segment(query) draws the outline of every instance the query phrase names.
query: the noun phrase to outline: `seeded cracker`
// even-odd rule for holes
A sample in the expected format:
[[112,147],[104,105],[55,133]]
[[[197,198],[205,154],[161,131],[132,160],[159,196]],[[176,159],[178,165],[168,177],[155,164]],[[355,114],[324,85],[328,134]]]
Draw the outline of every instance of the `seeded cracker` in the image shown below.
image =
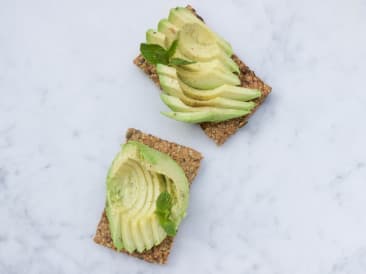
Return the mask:
[[[262,96],[254,101],[257,103],[256,108],[248,115],[221,122],[216,123],[210,122],[201,123],[200,126],[204,131],[206,135],[212,139],[219,145],[223,144],[224,142],[240,128],[244,126],[248,121],[249,118],[263,102],[268,95],[271,91],[271,87],[265,84],[261,79],[256,76],[254,72],[250,70],[248,66],[235,55],[233,55],[232,58],[239,66],[241,72],[240,74],[241,86],[251,88],[255,88],[261,90]],[[160,87],[158,76],[156,72],[155,66],[150,64],[146,61],[142,55],[137,56],[133,62],[141,69]],[[203,20],[196,12],[191,6],[186,6],[195,13],[198,18],[203,21]]]
[[[190,185],[197,174],[202,156],[200,153],[190,148],[166,141],[151,135],[143,133],[141,131],[134,129],[128,129],[126,136],[126,141],[137,141],[149,146],[159,151],[167,154],[171,157],[181,166],[185,173]],[[160,245],[156,246],[149,250],[141,253],[136,252],[130,253],[124,250],[120,251],[122,252],[138,258],[142,259],[151,263],[166,264],[173,242],[173,237],[168,236]],[[115,250],[110,234],[109,225],[105,212],[103,212],[101,219],[98,225],[94,241],[98,244],[111,248]]]

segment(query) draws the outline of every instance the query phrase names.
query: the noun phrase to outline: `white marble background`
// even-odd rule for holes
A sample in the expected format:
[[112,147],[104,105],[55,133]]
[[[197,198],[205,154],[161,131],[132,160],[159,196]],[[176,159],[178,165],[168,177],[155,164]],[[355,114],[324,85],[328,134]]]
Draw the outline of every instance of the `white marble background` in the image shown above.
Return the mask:
[[[266,81],[273,87],[273,93],[247,126],[221,147],[216,147],[198,127],[175,122],[160,115],[158,111],[166,109],[157,95],[159,91],[132,63],[147,28],[155,26],[159,18],[166,16],[170,7],[187,4],[180,1],[134,1],[124,4],[120,1],[69,0],[59,1],[34,0],[30,1],[0,0],[0,273],[124,273],[128,274],[173,273],[314,274],[366,274],[366,89],[366,2],[362,0],[340,1],[239,0],[225,1],[191,1],[211,26],[229,40],[237,53]],[[92,238],[104,204],[106,172],[128,127],[134,127],[198,149],[206,156],[201,171],[192,188],[189,213],[180,230],[167,266],[155,266],[93,244]]]

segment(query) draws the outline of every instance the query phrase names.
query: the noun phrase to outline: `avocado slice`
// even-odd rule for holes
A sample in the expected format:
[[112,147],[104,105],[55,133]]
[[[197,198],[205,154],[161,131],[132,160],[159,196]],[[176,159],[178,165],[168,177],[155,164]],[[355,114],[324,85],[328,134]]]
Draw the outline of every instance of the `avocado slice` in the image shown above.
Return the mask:
[[220,48],[217,42],[215,35],[207,29],[204,25],[195,23],[190,23],[182,26],[178,36],[179,40],[178,44],[178,48],[182,54],[195,61],[202,62],[206,62],[215,59],[219,60],[232,71],[239,72],[239,68],[237,64]]
[[251,110],[257,105],[253,102],[244,102],[220,97],[216,97],[211,99],[205,100],[197,100],[186,95],[181,88],[178,78],[172,78],[165,75],[159,75],[159,80],[163,91],[170,95],[178,98],[182,101],[187,105],[193,107],[211,107],[224,108],[244,110]]
[[170,214],[171,219],[177,227],[185,216],[189,198],[188,181],[182,168],[172,159],[167,155],[138,142],[130,141],[121,147],[122,148],[115,158],[109,170],[107,178],[107,188],[106,213],[110,226],[111,236],[115,247],[119,250],[123,248],[130,252],[136,251],[141,252],[161,243],[167,237],[167,232],[164,230],[156,213],[156,202],[160,194],[166,191],[174,198]]
[[[220,112],[220,110],[228,109],[230,110],[230,108],[221,108],[219,104],[215,106],[211,105],[195,106],[191,106],[187,104],[184,103],[184,101],[177,97],[169,95],[163,93],[160,95],[162,100],[171,110],[179,112],[208,112],[213,111]],[[237,110],[248,111],[248,114],[249,113],[251,109],[255,106],[255,103],[251,104],[244,108],[232,108],[231,110]],[[245,103],[247,102],[242,102]]]
[[162,33],[166,36],[166,48],[170,48],[169,47],[174,40],[176,40],[179,32],[179,28],[178,28],[173,24],[166,19],[161,19],[158,24],[158,31]]
[[156,70],[158,75],[164,75],[174,78],[178,77],[177,76],[176,68],[161,64],[157,64],[156,66]]
[[208,112],[160,112],[164,115],[168,117],[182,122],[191,123],[214,122],[219,122],[235,118],[244,116],[250,113],[246,112],[248,111],[235,110],[231,110],[229,109],[221,110],[221,108],[219,112],[212,110],[214,111]]
[[230,72],[226,72],[219,66],[214,65],[210,65],[200,71],[191,71],[181,68],[182,67],[177,68],[177,74],[180,79],[185,83],[194,88],[206,90],[216,88],[225,84],[233,85],[236,86],[241,84],[240,80],[238,76]]
[[[185,65],[181,65],[180,67],[190,71],[199,71],[209,66],[216,66],[222,70],[226,72],[235,72],[239,73],[239,68],[234,61],[234,66],[229,64],[228,62],[223,61],[219,59],[210,59],[212,60],[204,61],[199,61],[191,64]],[[188,59],[186,55],[182,54],[180,54],[184,57],[181,59]],[[192,60],[194,59],[189,59]]]
[[190,23],[196,23],[201,25],[206,28],[214,35],[215,35],[217,42],[219,45],[225,52],[229,57],[233,54],[233,50],[230,44],[222,38],[217,34],[211,30],[199,19],[196,16],[192,11],[186,8],[182,7],[177,7],[172,9],[171,8],[169,15],[168,20],[179,28],[183,27],[183,25]]
[[173,119],[181,121],[190,123],[211,122],[218,122],[246,115],[250,113],[250,110],[223,109],[211,107],[202,107],[198,108],[192,107],[185,105],[178,97],[171,96],[164,94],[160,94],[163,101],[173,112],[162,112],[162,114]]
[[205,107],[191,107],[183,103],[179,98],[162,93],[160,96],[162,100],[171,110],[179,112],[206,112],[210,110],[209,108]]
[[155,44],[159,45],[164,48],[166,48],[166,38],[165,34],[162,33],[152,29],[149,29],[146,33],[146,40],[148,44]]
[[[157,72],[159,76],[159,81],[162,86],[163,90],[170,94],[169,90],[173,90],[174,93],[175,94],[174,90],[177,90],[178,88],[173,80],[177,80],[184,94],[193,99],[202,100],[207,100],[212,99],[216,97],[223,97],[229,99],[244,101],[249,101],[260,97],[261,93],[259,90],[230,85],[225,84],[217,88],[209,90],[205,90],[197,89],[193,88],[186,84],[177,77],[176,70],[175,68],[160,64],[157,64]],[[184,67],[190,67],[190,65]],[[162,77],[167,76],[169,77]]]
[[232,72],[226,68],[220,61],[221,60],[214,59],[206,62],[207,61],[201,62],[197,62],[190,64],[184,65],[180,65],[180,67],[188,71],[196,72],[199,71],[206,69],[209,67],[215,66],[216,67],[222,71],[225,72]]
[[185,94],[193,99],[202,100],[209,100],[218,97],[223,97],[229,99],[244,101],[249,101],[260,97],[261,93],[259,90],[230,85],[225,84],[217,88],[209,90],[202,90],[193,88],[178,79],[178,83]]

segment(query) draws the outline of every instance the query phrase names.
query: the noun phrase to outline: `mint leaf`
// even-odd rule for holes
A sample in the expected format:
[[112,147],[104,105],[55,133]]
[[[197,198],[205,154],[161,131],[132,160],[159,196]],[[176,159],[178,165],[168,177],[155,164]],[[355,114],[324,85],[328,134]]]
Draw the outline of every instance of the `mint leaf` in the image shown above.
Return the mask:
[[168,219],[170,214],[171,213],[167,210],[156,210],[155,213],[158,217],[164,219]]
[[160,45],[152,44],[141,43],[140,45],[140,49],[141,53],[146,60],[151,64],[161,64],[168,65],[169,63],[169,59],[168,52],[162,47]]
[[157,211],[163,211],[168,210],[170,213],[170,210],[172,206],[172,201],[171,196],[167,191],[163,191],[165,192],[160,193],[156,202]]
[[195,61],[183,60],[185,59],[177,58],[171,58],[169,62],[170,65],[187,65],[191,64],[196,63]]
[[159,223],[166,233],[170,236],[174,236],[176,233],[177,228],[176,227],[175,223],[170,219],[171,210],[172,206],[172,198],[170,194],[166,191],[162,192],[162,194],[161,192],[156,201],[156,209],[155,213],[158,217],[159,219]]
[[160,224],[168,235],[171,236],[175,236],[177,231],[175,224],[170,220],[169,219],[167,220],[164,219],[162,220],[161,221],[159,217],[159,222]]
[[143,56],[147,61],[148,63],[156,65],[156,64],[173,65],[187,65],[191,64],[196,63],[195,61],[183,60],[185,59],[177,58],[172,58],[177,48],[178,42],[178,40],[174,40],[168,50],[166,50],[162,47],[159,45],[155,44],[151,44],[141,43],[140,46],[140,51]]
[[174,40],[171,45],[167,52],[168,54],[169,59],[173,56],[176,50],[178,44],[178,40]]

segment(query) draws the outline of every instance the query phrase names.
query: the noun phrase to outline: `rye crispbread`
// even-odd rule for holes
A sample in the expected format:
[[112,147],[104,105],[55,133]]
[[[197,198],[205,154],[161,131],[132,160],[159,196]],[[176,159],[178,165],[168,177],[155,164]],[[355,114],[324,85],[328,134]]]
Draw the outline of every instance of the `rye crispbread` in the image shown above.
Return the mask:
[[[271,91],[271,87],[266,84],[259,78],[255,74],[248,66],[235,55],[233,55],[232,58],[239,66],[240,70],[241,87],[255,88],[260,90],[262,94],[260,98],[259,98],[254,101],[258,104],[253,111],[248,115],[221,122],[216,123],[210,122],[205,122],[200,124],[206,135],[212,139],[219,145],[223,144],[224,142],[240,128],[242,127],[248,122],[249,118],[257,109],[260,106]],[[144,71],[161,89],[158,76],[156,72],[155,66],[148,63],[141,54],[134,59],[134,64]],[[196,12],[190,5],[186,7],[192,10],[199,19],[203,21],[202,17],[199,16]]]
[[[126,136],[126,141],[137,141],[142,143],[161,152],[168,154],[172,158],[181,166],[185,173],[190,185],[197,174],[202,156],[200,153],[190,148],[173,143],[148,134],[142,133],[141,131],[134,129],[128,129]],[[122,252],[138,258],[142,259],[151,263],[166,264],[173,242],[173,237],[168,236],[161,244],[141,253],[137,252],[130,253],[125,250],[120,251]],[[104,210],[101,219],[99,222],[94,240],[96,243],[110,248],[116,250],[113,244],[110,233],[108,220]]]

